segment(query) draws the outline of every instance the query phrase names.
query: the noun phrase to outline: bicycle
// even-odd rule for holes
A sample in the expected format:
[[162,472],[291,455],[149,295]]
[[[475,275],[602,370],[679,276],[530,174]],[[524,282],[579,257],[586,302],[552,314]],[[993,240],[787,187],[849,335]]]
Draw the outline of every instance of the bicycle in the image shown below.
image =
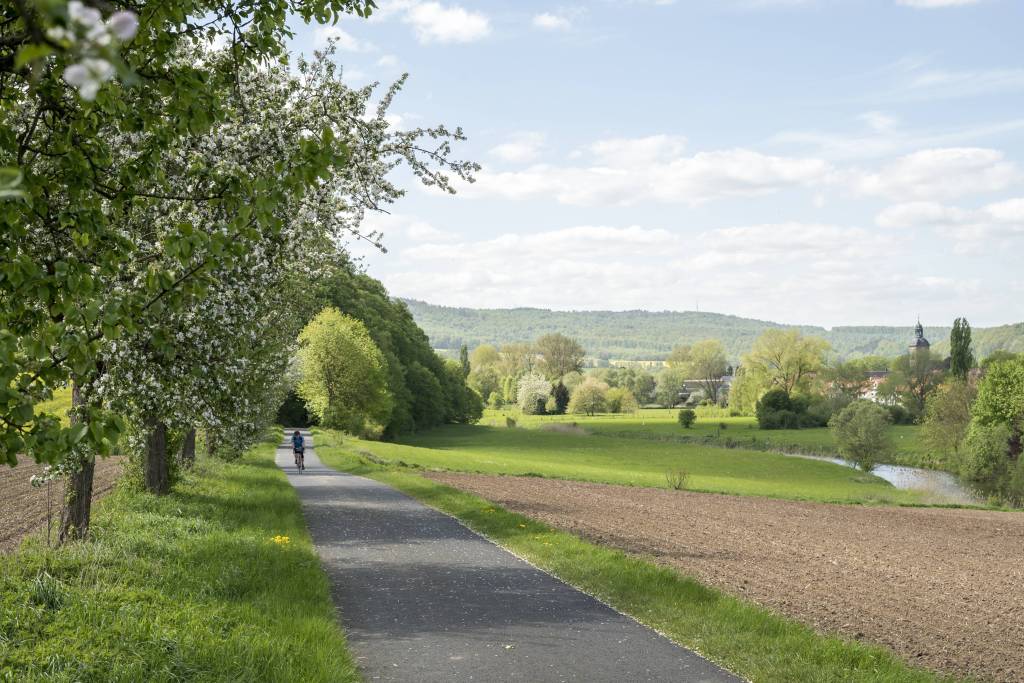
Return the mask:
[[304,461],[304,448],[295,448],[294,451],[294,455],[296,467],[297,470],[305,470]]

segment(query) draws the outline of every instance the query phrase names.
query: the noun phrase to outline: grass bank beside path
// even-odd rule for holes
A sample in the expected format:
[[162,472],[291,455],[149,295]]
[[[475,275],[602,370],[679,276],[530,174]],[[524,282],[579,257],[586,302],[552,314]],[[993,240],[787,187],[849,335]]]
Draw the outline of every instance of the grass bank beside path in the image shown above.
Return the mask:
[[806,626],[703,585],[679,572],[615,550],[595,545],[499,507],[477,497],[426,479],[407,469],[379,466],[359,454],[367,443],[347,439],[341,444],[339,434],[326,430],[314,430],[317,455],[327,466],[380,480],[466,523],[469,527],[570,584],[574,585],[734,672],[753,681],[829,681],[901,683],[950,680],[907,665],[883,648],[817,634]]
[[[505,426],[506,417],[513,417],[521,427],[535,428],[558,423],[575,423],[595,434],[615,437],[703,443],[741,448],[839,456],[831,431],[826,427],[802,429],[759,430],[755,417],[742,416],[707,416],[707,409],[697,408],[697,422],[689,429],[683,429],[677,422],[678,409],[643,409],[631,414],[566,415],[524,416],[517,410],[486,410],[482,425]],[[933,453],[922,439],[922,428],[918,425],[893,425],[890,430],[894,451],[883,460],[889,464],[921,467],[956,472],[955,464],[941,454]]]
[[597,436],[580,433],[485,426],[449,425],[404,438],[402,443],[362,442],[362,447],[382,459],[437,469],[478,473],[529,475],[636,486],[667,487],[666,473],[682,470],[688,473],[687,490],[826,502],[878,504],[922,504],[923,498],[919,492],[900,490],[876,476],[831,463],[791,457],[769,452],[716,447],[712,445]]
[[[170,495],[161,498],[120,489],[100,502],[94,512],[91,540],[50,551],[37,539],[29,539],[16,554],[0,557],[0,681],[305,681],[359,681],[335,615],[326,580],[308,536],[296,493],[273,461],[278,434],[233,464],[201,458]],[[274,542],[274,536],[287,537],[288,542]]]

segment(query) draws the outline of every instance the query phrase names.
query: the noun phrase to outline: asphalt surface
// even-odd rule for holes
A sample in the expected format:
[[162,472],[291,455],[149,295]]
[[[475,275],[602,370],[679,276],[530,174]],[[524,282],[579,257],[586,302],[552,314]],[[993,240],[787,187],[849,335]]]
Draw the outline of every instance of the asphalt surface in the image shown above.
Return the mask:
[[690,651],[521,560],[443,514],[379,482],[330,470],[317,459],[307,432],[304,471],[296,471],[288,438],[277,451],[277,461],[298,491],[311,535],[331,585],[332,595],[356,661],[366,680],[403,682],[464,681],[496,682],[507,681],[551,682],[559,681],[616,682],[648,681],[719,682],[740,680]]

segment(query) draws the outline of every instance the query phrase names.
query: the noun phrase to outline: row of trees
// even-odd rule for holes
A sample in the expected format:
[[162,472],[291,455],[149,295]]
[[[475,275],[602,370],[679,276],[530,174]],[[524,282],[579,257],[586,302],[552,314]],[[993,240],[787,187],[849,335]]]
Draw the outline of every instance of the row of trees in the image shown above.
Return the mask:
[[[402,192],[386,178],[395,165],[406,164],[423,183],[450,190],[446,173],[468,178],[475,165],[451,160],[451,143],[463,136],[444,127],[396,132],[385,117],[401,81],[382,95],[346,87],[329,51],[286,63],[287,16],[327,22],[344,13],[368,14],[374,3],[354,0],[287,0],[283,3],[167,2],[136,16],[134,4],[111,0],[98,8],[60,2],[16,3],[5,10],[0,32],[0,357],[0,460],[14,464],[19,454],[57,465],[53,472],[68,479],[60,540],[84,536],[88,527],[94,458],[118,447],[138,458],[147,490],[162,494],[171,487],[171,451],[182,442],[186,466],[199,429],[210,452],[237,453],[259,436],[282,398],[282,382],[298,333],[323,303],[314,295],[351,238],[378,239],[358,232],[363,212],[393,201]],[[36,409],[59,387],[73,387],[71,426]]]
[[[465,370],[470,384],[492,407],[519,402],[521,379],[528,376],[551,382],[557,382],[568,378],[570,382],[581,376],[585,351],[576,340],[557,333],[542,336],[533,343],[516,343],[504,345],[499,349],[490,345],[482,345],[475,348],[470,355],[464,346],[462,352],[466,360]],[[550,386],[545,393],[550,393]]]
[[[362,320],[332,307],[324,308],[302,331],[297,359],[296,393],[321,425],[368,437],[392,438],[402,433],[432,427],[442,423],[470,423],[479,420],[483,412],[483,404],[478,394],[467,386],[462,365],[454,361],[444,361],[427,346],[425,336],[415,325],[401,303],[387,298],[378,301],[392,317],[369,319],[367,324],[374,325],[377,334]],[[406,328],[407,336],[394,337],[389,333]],[[398,326],[399,330],[388,329],[387,323]]]

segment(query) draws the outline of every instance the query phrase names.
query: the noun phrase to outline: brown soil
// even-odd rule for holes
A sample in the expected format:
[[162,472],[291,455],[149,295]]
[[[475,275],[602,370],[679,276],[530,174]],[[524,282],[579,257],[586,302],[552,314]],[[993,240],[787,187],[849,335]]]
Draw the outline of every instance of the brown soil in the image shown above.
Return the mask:
[[429,478],[476,494],[498,504],[599,543],[650,556],[724,590],[808,623],[818,630],[885,645],[911,663],[946,673],[1006,681],[1024,681],[1024,514],[950,509],[845,506],[628,487],[536,478],[430,473]]
[[[43,466],[23,459],[15,468],[0,464],[0,553],[14,550],[25,535],[41,528],[45,529],[47,518],[47,489],[45,485],[38,488],[31,486],[30,479],[33,475],[42,473]],[[122,467],[122,457],[98,459],[95,466],[93,499],[95,500],[112,489]],[[56,536],[63,493],[63,480],[55,480],[51,483],[50,500],[53,524],[52,531]]]

